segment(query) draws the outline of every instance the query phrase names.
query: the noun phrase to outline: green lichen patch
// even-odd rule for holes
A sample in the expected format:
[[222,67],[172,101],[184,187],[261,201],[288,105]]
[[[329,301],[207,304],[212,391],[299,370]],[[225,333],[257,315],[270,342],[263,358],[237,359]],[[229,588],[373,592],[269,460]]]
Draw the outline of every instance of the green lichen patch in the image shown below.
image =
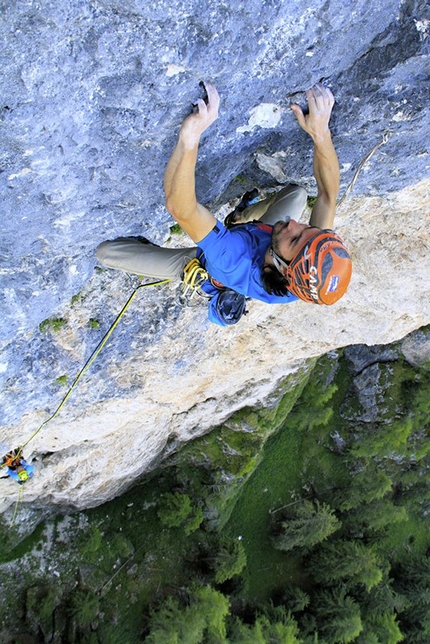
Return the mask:
[[67,322],[64,318],[60,317],[52,317],[54,318],[49,318],[45,320],[40,323],[39,328],[41,332],[47,332],[51,331],[55,333],[59,332],[62,328],[66,326]]

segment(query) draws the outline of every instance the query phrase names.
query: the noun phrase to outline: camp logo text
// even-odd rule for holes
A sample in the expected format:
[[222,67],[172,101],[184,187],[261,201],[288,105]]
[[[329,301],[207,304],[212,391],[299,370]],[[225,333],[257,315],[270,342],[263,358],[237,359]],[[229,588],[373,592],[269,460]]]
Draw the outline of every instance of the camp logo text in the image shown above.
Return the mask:
[[317,270],[315,266],[311,266],[309,272],[309,282],[310,294],[312,298],[316,301],[318,301],[317,284],[318,286]]

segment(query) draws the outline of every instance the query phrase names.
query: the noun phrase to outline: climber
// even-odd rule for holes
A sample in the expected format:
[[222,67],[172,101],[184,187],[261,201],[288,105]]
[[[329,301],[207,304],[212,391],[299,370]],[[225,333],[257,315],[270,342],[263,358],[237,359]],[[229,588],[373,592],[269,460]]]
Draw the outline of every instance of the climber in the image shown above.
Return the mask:
[[[297,222],[306,205],[307,194],[303,188],[290,184],[269,198],[240,209],[228,216],[227,227],[217,220],[207,208],[197,202],[195,191],[195,171],[199,143],[202,134],[218,117],[219,95],[212,83],[206,83],[206,99],[198,99],[197,109],[184,120],[180,129],[179,139],[166,167],[164,182],[167,209],[182,228],[198,246],[193,248],[167,249],[152,245],[145,238],[125,238],[104,242],[97,249],[98,259],[107,266],[150,277],[180,279],[186,265],[197,257],[210,277],[208,289],[202,288],[216,301],[217,297],[211,288],[225,290],[269,303],[288,303],[298,299],[317,304],[333,304],[346,292],[352,272],[350,256],[341,239],[332,229],[339,186],[339,165],[329,129],[329,121],[334,102],[331,91],[319,83],[306,92],[309,111],[305,114],[297,103],[290,106],[301,128],[311,136],[314,144],[314,157],[313,164],[318,193],[308,224]],[[211,300],[209,319],[224,325],[237,322],[218,318],[224,313],[215,309]]]
[[34,470],[34,466],[30,465],[24,458],[19,448],[15,448],[9,452],[3,457],[1,467],[5,468],[6,474],[17,481],[21,484],[33,476]]

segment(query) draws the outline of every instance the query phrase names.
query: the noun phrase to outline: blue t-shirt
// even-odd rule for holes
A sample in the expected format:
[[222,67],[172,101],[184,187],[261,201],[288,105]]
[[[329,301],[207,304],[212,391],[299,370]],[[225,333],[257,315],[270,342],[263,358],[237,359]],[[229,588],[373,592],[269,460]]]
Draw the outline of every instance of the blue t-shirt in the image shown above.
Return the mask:
[[[30,479],[33,475],[34,471],[34,466],[29,464],[23,459],[21,459],[20,464],[27,472]],[[19,476],[17,471],[8,467],[6,467],[6,471],[9,476],[19,482],[22,482]]]
[[248,297],[260,300],[267,303],[289,303],[299,298],[289,293],[283,296],[269,294],[264,288],[261,276],[266,252],[271,242],[272,227],[258,222],[234,226],[228,229],[219,221],[212,230],[198,245],[204,254],[199,258],[202,264],[213,278],[229,288]]

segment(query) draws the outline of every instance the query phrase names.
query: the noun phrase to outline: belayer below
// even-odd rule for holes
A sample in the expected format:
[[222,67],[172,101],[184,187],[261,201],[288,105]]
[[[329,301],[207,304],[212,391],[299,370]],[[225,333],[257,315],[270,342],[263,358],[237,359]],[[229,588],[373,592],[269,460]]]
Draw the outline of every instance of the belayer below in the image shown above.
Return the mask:
[[9,451],[4,457],[3,456],[1,467],[5,468],[6,474],[21,484],[33,476],[34,472],[34,466],[28,463],[20,452],[19,448]]
[[199,142],[204,131],[218,118],[219,96],[215,86],[206,82],[207,100],[198,99],[197,110],[182,122],[178,142],[166,167],[164,182],[167,209],[197,246],[175,249],[156,246],[144,238],[123,237],[101,243],[97,249],[97,258],[105,266],[152,278],[165,279],[182,279],[188,265],[197,259],[205,273],[199,287],[210,297],[209,320],[223,326],[236,323],[245,311],[245,298],[253,298],[268,303],[290,303],[298,299],[309,303],[331,305],[338,301],[348,289],[352,271],[351,258],[341,238],[332,230],[339,187],[339,162],[332,142],[329,124],[334,98],[330,90],[319,83],[306,92],[309,111],[305,114],[297,103],[290,105],[300,127],[311,136],[314,146],[313,168],[318,191],[308,224],[298,222],[306,206],[307,194],[303,188],[291,183],[268,198],[255,203],[255,196],[228,216],[224,225],[204,206],[197,202],[195,191],[195,172]]

